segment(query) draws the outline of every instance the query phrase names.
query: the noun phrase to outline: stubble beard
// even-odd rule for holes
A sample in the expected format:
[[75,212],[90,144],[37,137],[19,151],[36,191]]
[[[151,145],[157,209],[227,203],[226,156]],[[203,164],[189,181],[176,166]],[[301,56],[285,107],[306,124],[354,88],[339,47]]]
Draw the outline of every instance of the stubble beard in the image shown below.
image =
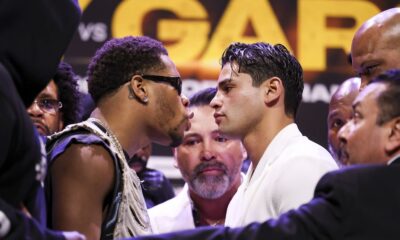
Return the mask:
[[186,123],[187,120],[186,117],[183,117],[182,119],[176,127],[171,130],[170,130],[168,134],[171,140],[171,143],[168,145],[171,147],[176,147],[180,145],[183,141],[183,132],[181,133],[179,132],[182,125]]
[[[176,115],[173,108],[160,98],[157,99],[158,110],[159,112],[158,117],[159,125],[163,130],[163,127],[166,123],[167,125],[172,121],[173,121]],[[180,126],[185,123],[186,118],[184,116],[181,121],[174,127],[168,130],[167,129],[167,134],[171,141],[168,145],[171,147],[176,147],[180,145],[182,143],[183,139],[183,132],[181,135],[179,132]]]

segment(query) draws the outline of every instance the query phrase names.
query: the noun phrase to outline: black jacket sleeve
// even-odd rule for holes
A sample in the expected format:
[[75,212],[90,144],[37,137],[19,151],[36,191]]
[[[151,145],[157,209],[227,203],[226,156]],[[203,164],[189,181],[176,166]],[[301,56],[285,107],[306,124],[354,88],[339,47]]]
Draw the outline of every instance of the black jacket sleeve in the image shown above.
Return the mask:
[[5,202],[0,198],[0,211],[3,212],[10,222],[11,226],[8,232],[3,239],[15,240],[36,239],[40,239],[47,240],[45,239],[58,240],[63,240],[65,239],[61,232],[53,231],[41,226],[36,220],[26,216],[26,215],[12,207]]

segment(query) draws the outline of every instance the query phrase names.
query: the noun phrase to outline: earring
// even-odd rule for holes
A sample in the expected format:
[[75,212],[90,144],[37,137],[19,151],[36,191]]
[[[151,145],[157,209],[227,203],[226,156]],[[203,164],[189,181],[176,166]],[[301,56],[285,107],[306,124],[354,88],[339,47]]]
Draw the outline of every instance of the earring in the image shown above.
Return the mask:
[[142,101],[145,103],[149,102],[148,101],[148,97],[146,97],[148,96],[144,97]]

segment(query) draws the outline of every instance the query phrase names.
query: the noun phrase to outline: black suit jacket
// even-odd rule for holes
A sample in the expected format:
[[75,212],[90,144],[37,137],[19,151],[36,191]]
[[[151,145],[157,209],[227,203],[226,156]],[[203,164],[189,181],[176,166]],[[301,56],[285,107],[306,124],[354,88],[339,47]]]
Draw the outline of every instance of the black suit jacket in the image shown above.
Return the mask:
[[[40,160],[42,156],[38,139],[31,121],[26,111],[26,107],[30,105],[37,94],[43,89],[53,76],[60,59],[66,48],[79,22],[80,11],[75,0],[37,0],[33,1],[17,0],[0,0],[0,124],[0,210],[1,216],[0,223],[6,219],[10,224],[10,228],[0,232],[0,238],[9,240],[34,239],[65,239],[60,233],[54,232],[45,228],[44,213],[44,203],[39,201],[44,197],[39,180],[43,177],[45,168]],[[20,211],[22,203],[31,214],[30,218]]]
[[[392,164],[388,166],[357,166],[343,169],[326,174],[317,184],[314,197],[311,201],[295,210],[290,211],[275,220],[270,220],[263,223],[254,223],[242,228],[199,228],[192,230],[162,235],[136,238],[140,240],[153,239],[186,239],[191,240],[200,239],[205,240],[228,239],[240,240],[289,239],[333,239],[344,240],[348,239],[357,240],[382,239],[389,240],[400,239],[400,164]],[[400,163],[399,157],[394,163]]]

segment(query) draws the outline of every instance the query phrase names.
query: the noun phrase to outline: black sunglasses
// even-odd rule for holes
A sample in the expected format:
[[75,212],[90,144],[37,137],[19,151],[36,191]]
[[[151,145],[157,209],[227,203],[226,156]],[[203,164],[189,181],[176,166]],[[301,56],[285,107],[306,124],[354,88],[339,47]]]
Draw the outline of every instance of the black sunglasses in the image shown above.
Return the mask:
[[182,89],[182,82],[180,77],[161,76],[157,75],[142,75],[141,74],[142,78],[157,82],[161,82],[170,84],[170,85],[176,89],[179,95],[181,95]]

